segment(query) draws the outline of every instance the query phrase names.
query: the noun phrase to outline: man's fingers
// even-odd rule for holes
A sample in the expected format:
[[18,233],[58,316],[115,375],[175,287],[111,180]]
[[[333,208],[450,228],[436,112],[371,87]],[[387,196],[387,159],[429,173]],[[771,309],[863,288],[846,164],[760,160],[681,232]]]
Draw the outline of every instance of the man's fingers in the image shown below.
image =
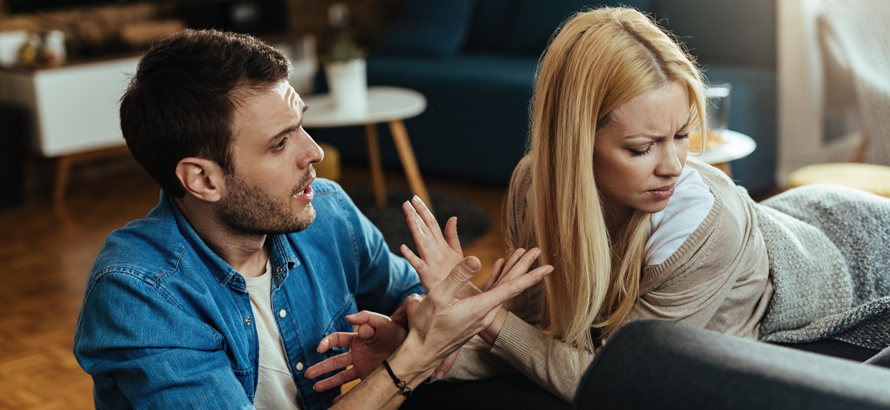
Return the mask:
[[[422,300],[422,296],[415,293],[406,297],[402,304],[393,314],[389,319],[398,324],[407,330],[407,327],[409,319],[413,310]],[[413,305],[413,307],[409,312],[409,308]]]
[[354,367],[337,374],[327,379],[322,380],[314,384],[313,388],[316,392],[320,392],[328,390],[334,387],[340,386],[358,378],[358,373]]
[[350,351],[324,360],[308,368],[305,373],[305,377],[312,379],[317,377],[325,373],[344,368],[352,364],[352,352]]
[[352,339],[355,335],[352,333],[337,332],[329,335],[323,338],[319,343],[317,350],[318,353],[323,353],[333,347],[347,347],[351,344]]
[[376,331],[374,327],[368,324],[363,324],[359,326],[359,327],[356,333],[360,339],[368,340],[374,338]]
[[405,258],[415,269],[415,270],[419,272],[423,266],[424,261],[416,255],[403,243],[400,247],[400,251]]
[[481,267],[481,262],[474,256],[470,256],[465,258],[453,268],[448,277],[448,279],[444,280],[432,290],[430,292],[429,296],[434,297],[439,301],[450,301],[457,293],[460,289],[474,277]]
[[363,311],[344,317],[349,324],[360,326],[359,330],[363,327],[370,327],[372,332],[367,338],[360,331],[360,337],[366,339],[373,337],[373,330],[379,328],[388,324],[391,320],[389,317],[372,311],[363,310]]

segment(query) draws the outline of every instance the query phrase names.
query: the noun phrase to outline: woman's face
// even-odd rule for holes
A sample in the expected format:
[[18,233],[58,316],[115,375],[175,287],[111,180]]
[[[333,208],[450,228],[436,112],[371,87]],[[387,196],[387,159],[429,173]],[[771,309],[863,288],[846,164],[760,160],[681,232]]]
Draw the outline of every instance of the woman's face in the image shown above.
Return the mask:
[[680,82],[674,82],[660,89],[640,95],[623,104],[611,113],[610,121],[596,132],[594,155],[594,169],[599,189],[603,198],[606,214],[623,222],[636,210],[651,213],[659,212],[665,208],[674,191],[674,186],[685,165],[688,141],[688,126],[690,119],[689,101],[686,89]]

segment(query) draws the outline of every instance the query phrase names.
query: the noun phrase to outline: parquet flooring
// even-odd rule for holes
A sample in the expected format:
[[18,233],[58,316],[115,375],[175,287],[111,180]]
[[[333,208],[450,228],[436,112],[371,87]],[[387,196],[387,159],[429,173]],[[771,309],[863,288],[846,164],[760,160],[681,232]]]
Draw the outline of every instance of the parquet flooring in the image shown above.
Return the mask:
[[[72,354],[73,338],[87,273],[106,236],[129,221],[144,216],[158,201],[158,186],[136,166],[115,168],[132,170],[107,177],[95,178],[71,186],[64,206],[55,208],[50,203],[48,190],[31,194],[23,206],[0,211],[0,321],[0,409],[61,409],[72,410],[93,408],[91,378],[79,367]],[[501,236],[501,206],[506,189],[456,183],[427,177],[428,189],[459,195],[475,203],[488,213],[492,222],[490,232],[465,248],[465,253],[477,255],[483,262],[483,272],[488,272],[496,259],[504,254]],[[364,167],[345,167],[342,182],[343,186],[370,185],[370,176]],[[398,172],[387,172],[387,182],[390,186],[407,185]],[[478,277],[475,281],[483,285],[487,277]]]

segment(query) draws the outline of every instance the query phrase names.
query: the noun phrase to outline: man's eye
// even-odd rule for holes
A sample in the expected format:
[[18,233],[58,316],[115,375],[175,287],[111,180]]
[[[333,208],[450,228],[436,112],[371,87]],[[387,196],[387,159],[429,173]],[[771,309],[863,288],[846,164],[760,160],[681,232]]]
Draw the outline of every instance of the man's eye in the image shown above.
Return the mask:
[[274,147],[275,150],[279,150],[283,148],[284,147],[286,142],[288,139],[289,138],[285,137]]

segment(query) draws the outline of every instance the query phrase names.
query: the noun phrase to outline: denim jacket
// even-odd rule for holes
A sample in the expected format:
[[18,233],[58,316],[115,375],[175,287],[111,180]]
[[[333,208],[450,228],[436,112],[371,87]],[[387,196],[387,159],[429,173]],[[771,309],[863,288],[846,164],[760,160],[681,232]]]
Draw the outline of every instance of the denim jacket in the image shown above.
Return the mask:
[[[109,235],[89,274],[74,343],[74,353],[82,368],[93,377],[96,409],[145,408],[181,409],[192,408],[222,409],[252,408],[257,382],[259,354],[258,338],[244,278],[206,246],[183,216],[171,197],[162,192],[160,202],[144,219],[133,221]],[[409,294],[424,292],[415,271],[404,259],[391,253],[379,232],[336,183],[319,179],[312,184],[317,217],[311,227],[299,233],[267,237],[273,248],[271,259],[273,278],[271,300],[283,346],[304,410],[329,408],[340,389],[317,393],[311,388],[315,381],[304,378],[304,371],[312,365],[340,352],[316,353],[317,345],[324,336],[337,331],[351,332],[353,328],[343,317],[361,309],[391,314]]]

